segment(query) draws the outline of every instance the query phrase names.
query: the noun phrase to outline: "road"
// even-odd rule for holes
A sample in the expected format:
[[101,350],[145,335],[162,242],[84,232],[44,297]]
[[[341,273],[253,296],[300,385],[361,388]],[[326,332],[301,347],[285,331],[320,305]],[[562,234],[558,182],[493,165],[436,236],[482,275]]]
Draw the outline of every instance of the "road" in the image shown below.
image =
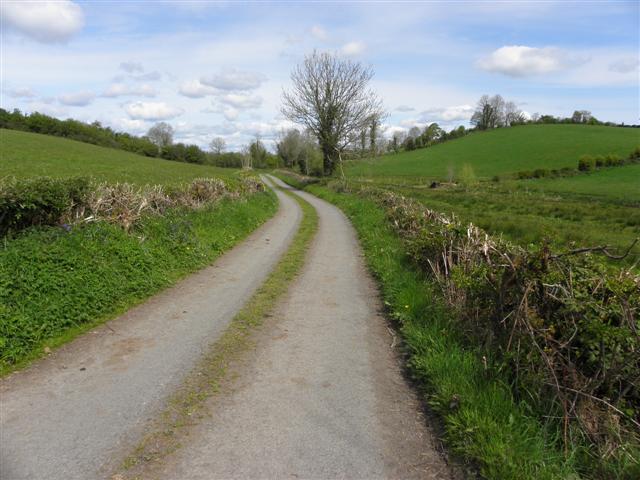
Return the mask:
[[221,257],[211,266],[187,278],[118,318],[79,337],[43,360],[0,381],[0,479],[5,480],[31,479],[38,480],[84,480],[103,477],[114,468],[138,441],[146,425],[163,406],[166,399],[196,363],[206,348],[216,340],[229,322],[262,282],[289,245],[301,218],[301,210],[294,200],[278,191],[280,211],[241,244]]
[[365,267],[354,229],[342,212],[332,205],[306,193],[297,192],[318,211],[319,230],[310,250],[303,270],[261,333],[257,347],[228,394],[210,399],[212,416],[195,427],[181,449],[148,474],[149,478],[184,479],[281,479],[285,478],[354,479],[396,478],[449,479],[452,473],[436,447],[436,439],[427,428],[416,397],[403,378],[385,319],[380,315],[381,307],[373,280]]

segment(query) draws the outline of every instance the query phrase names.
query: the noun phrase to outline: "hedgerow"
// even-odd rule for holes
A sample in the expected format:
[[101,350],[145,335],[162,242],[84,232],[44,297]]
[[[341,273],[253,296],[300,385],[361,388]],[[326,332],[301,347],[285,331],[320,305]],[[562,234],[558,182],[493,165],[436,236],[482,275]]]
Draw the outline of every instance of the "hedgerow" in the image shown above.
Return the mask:
[[145,214],[163,214],[167,209],[177,207],[198,208],[226,197],[235,198],[242,195],[264,190],[263,182],[251,177],[242,177],[239,187],[231,188],[221,179],[213,178],[198,178],[187,184],[169,188],[158,185],[138,187],[127,183],[110,184],[106,183],[97,183],[86,177],[81,177],[66,179],[57,179],[46,177],[39,177],[20,180],[9,178],[0,183],[0,235],[17,232],[30,226],[57,225],[68,225],[76,223],[104,220],[121,225],[126,231]]
[[565,450],[579,456],[578,463],[594,478],[636,478],[640,470],[640,278],[633,270],[612,267],[597,259],[596,253],[614,256],[604,247],[553,254],[546,245],[523,248],[492,237],[473,225],[465,225],[456,220],[430,210],[417,202],[387,191],[363,189],[359,192],[381,205],[415,265],[436,282],[461,334],[471,347],[480,349],[487,374],[508,379],[515,400],[527,404],[543,423],[554,424]]

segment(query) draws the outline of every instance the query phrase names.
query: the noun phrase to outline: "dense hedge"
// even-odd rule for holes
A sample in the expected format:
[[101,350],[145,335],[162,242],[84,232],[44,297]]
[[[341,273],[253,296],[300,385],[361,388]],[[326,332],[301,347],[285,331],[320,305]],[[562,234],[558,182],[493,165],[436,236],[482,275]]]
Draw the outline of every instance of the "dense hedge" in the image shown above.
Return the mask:
[[555,422],[562,440],[571,452],[577,448],[585,465],[590,465],[595,478],[632,478],[640,472],[640,384],[640,277],[631,270],[616,269],[606,265],[590,252],[569,252],[554,254],[545,246],[522,248],[491,237],[481,230],[429,210],[416,202],[390,192],[363,189],[360,193],[377,201],[384,209],[388,219],[402,239],[414,264],[438,283],[447,304],[457,319],[457,327],[472,348],[480,348],[486,370],[508,378],[516,401],[525,403],[545,422]]
[[[600,168],[624,166],[628,164],[640,162],[640,145],[630,153],[628,157],[624,158],[616,154],[598,155],[582,155],[578,161],[577,168],[565,167],[558,169],[541,169],[521,171],[517,172],[515,176],[518,179],[533,179],[549,177],[560,177],[576,175],[576,174],[589,172]],[[493,180],[500,180],[498,178]]]

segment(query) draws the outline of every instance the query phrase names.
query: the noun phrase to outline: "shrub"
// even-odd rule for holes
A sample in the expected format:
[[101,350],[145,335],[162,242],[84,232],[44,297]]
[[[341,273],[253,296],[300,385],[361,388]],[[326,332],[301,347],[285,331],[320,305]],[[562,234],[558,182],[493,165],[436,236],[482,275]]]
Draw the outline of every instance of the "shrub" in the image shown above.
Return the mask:
[[594,170],[596,165],[596,161],[595,158],[590,155],[584,155],[579,159],[578,166],[578,170],[585,172],[588,171]]
[[533,178],[533,172],[531,171],[518,171],[516,175],[518,179],[528,179]]
[[629,159],[637,161],[640,160],[640,145],[639,145],[630,153],[629,158]]
[[622,157],[616,154],[609,154],[605,156],[605,166],[620,166],[624,164]]
[[44,177],[22,180],[10,179],[0,185],[0,234],[5,234],[10,231],[15,231],[35,225],[53,225],[61,222],[64,217],[71,214],[73,210],[85,204],[90,188],[90,179],[83,177],[64,179],[56,179]]
[[465,186],[469,186],[477,184],[477,178],[473,169],[471,165],[467,164],[464,164],[461,169],[459,176],[459,182]]
[[640,364],[640,337],[637,333],[637,316],[640,312],[640,277],[629,271],[611,269],[590,255],[552,255],[547,246],[522,248],[489,236],[480,229],[427,209],[418,203],[385,191],[378,196],[392,225],[403,239],[410,257],[418,267],[438,283],[448,305],[458,318],[459,328],[471,346],[480,346],[489,369],[509,374],[515,398],[528,402],[539,415],[549,418],[560,417],[558,428],[566,442],[577,441],[572,432],[580,432],[599,457],[615,457],[624,463],[626,445],[639,445],[637,418],[640,412],[640,386],[637,381]]
[[606,157],[602,155],[596,155],[598,156],[594,157],[595,165],[596,168],[600,168],[605,166],[606,164]]
[[551,171],[548,169],[541,169],[543,168],[534,170],[533,175],[534,178],[542,178],[547,177],[551,175]]

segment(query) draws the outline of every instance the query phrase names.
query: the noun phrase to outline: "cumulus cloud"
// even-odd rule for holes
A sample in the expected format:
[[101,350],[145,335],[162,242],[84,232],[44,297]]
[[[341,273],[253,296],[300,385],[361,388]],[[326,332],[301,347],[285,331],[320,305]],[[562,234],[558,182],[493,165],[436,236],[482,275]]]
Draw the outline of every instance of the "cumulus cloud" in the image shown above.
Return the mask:
[[144,70],[143,65],[139,62],[127,61],[129,62],[121,62],[119,68],[129,74],[140,73],[144,72]]
[[474,107],[470,105],[459,105],[455,106],[443,107],[428,109],[420,113],[420,118],[423,122],[434,121],[450,122],[466,120],[470,119],[474,111]]
[[60,103],[69,106],[85,106],[90,104],[94,100],[95,96],[94,92],[88,91],[82,91],[73,93],[61,95],[58,99]]
[[355,56],[360,54],[364,52],[366,46],[363,42],[357,41],[352,41],[342,46],[340,50],[343,55],[348,56]]
[[629,73],[638,70],[640,63],[640,59],[632,57],[623,58],[609,64],[609,70],[613,72],[620,73]]
[[405,105],[399,105],[395,110],[399,112],[408,112],[415,111],[415,108]]
[[582,63],[583,60],[576,58],[570,58],[567,53],[557,48],[551,47],[539,48],[524,46],[503,46],[493,52],[488,56],[479,60],[476,65],[486,71],[499,73],[514,77],[521,77],[551,73],[568,67],[575,64]]
[[235,69],[231,69],[209,77],[203,77],[199,80],[202,84],[222,90],[229,91],[233,91],[252,90],[258,88],[266,80],[266,76],[262,73],[256,72],[243,71]]
[[202,84],[199,80],[190,80],[182,83],[179,90],[179,93],[184,96],[191,98],[202,98],[209,95],[215,95],[218,91],[213,87]]
[[36,97],[36,93],[29,87],[19,87],[9,91],[9,95],[13,98],[32,98]]
[[131,119],[154,121],[172,119],[184,113],[184,110],[180,108],[170,106],[163,102],[136,102],[128,104],[124,107],[126,112]]
[[328,40],[328,34],[325,29],[318,25],[314,25],[311,29],[310,31],[312,36],[319,40],[324,41]]
[[101,95],[104,97],[110,97],[133,96],[154,97],[156,93],[155,89],[151,86],[146,84],[138,85],[129,85],[122,83],[114,83],[108,87],[106,91]]
[[42,43],[51,43],[64,42],[81,30],[84,25],[84,17],[81,7],[77,4],[68,0],[59,0],[57,1],[10,2],[0,2],[0,16],[2,20],[2,25]]
[[219,97],[219,101],[223,104],[228,105],[234,108],[239,109],[253,109],[258,108],[262,105],[263,99],[259,96],[255,96],[243,94],[226,94]]

